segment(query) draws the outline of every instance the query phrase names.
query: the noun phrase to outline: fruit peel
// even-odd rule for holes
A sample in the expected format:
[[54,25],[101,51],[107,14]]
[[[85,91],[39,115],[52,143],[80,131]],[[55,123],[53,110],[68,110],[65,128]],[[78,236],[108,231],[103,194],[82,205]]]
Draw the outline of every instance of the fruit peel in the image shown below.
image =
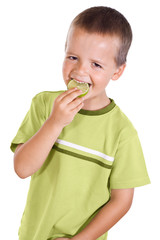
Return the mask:
[[77,88],[81,90],[82,90],[82,94],[77,97],[82,97],[86,95],[88,93],[89,89],[89,84],[84,82],[79,82],[74,79],[71,79],[68,84],[67,87],[67,89],[71,89],[76,87]]

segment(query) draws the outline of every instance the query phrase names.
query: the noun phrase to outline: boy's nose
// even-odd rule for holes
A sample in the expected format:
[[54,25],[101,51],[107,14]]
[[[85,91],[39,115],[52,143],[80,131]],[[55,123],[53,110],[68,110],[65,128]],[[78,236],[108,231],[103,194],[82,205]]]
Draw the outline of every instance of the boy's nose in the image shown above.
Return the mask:
[[74,71],[79,75],[81,76],[82,74],[82,76],[87,74],[88,72],[87,65],[84,63],[82,63],[78,62],[80,63],[76,64]]
[[89,76],[88,70],[86,64],[85,64],[80,63],[76,64],[72,72],[71,77],[72,78],[76,79],[76,80],[84,82],[88,82]]

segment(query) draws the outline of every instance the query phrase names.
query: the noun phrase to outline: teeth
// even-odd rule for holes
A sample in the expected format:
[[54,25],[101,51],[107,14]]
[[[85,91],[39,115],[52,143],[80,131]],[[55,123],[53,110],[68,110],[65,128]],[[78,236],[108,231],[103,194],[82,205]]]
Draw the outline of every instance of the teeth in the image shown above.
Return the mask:
[[85,83],[89,84],[90,87],[91,85],[91,83],[83,82],[77,80],[73,78],[70,79],[73,80],[74,80],[79,83]]
[[74,79],[76,82],[80,83],[84,83],[86,82],[76,80]]

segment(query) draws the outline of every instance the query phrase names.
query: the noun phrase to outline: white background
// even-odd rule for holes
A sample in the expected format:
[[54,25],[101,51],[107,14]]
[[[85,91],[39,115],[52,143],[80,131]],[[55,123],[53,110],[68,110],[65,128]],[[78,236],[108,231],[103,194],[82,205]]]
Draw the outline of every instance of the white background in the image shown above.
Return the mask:
[[71,20],[80,12],[86,8],[98,5],[103,5],[115,8],[126,16],[132,27],[134,38],[128,57],[128,62],[127,67],[122,77],[117,82],[111,82],[106,90],[109,97],[113,98],[123,111],[131,120],[139,134],[149,174],[152,184],[142,187],[136,188],[133,204],[130,210],[125,217],[110,230],[108,240],[150,240],[159,238],[159,233],[160,195],[158,195],[159,185],[159,136],[160,132],[159,124],[160,120],[159,107],[160,100],[159,95],[160,90],[159,85],[160,80],[159,73],[160,38],[159,29],[160,18],[158,1],[136,0],[132,1],[124,0],[114,0],[110,1],[94,0],[77,1],[73,0],[62,1],[40,0],[30,0],[26,1],[20,0],[2,0],[0,3],[0,80],[1,84],[0,99],[0,108],[1,112],[0,123],[0,147],[1,151],[0,198],[0,239],[9,239],[18,240],[17,234],[25,204],[29,185],[30,178],[22,180],[15,173],[13,167],[13,154],[9,149],[10,143],[15,135],[21,122],[29,108],[33,96],[39,92],[46,90],[52,91],[67,89],[62,78],[61,68],[64,55],[64,45],[66,36]]

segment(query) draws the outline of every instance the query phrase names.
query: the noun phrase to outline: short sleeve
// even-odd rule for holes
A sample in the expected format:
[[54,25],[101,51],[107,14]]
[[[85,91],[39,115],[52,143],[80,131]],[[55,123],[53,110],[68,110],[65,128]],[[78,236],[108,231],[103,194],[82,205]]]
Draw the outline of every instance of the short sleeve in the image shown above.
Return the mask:
[[129,137],[129,139],[125,141],[120,142],[116,153],[114,162],[110,177],[110,187],[111,189],[132,188],[148,184],[150,183],[150,181],[146,167],[146,166],[141,146],[138,136],[137,131],[133,136]]
[[45,106],[42,94],[37,94],[32,100],[30,107],[30,108],[20,126],[16,135],[12,141],[10,147],[13,152],[14,152],[18,144],[23,143],[24,143],[32,137],[40,128],[43,124],[45,120]]

